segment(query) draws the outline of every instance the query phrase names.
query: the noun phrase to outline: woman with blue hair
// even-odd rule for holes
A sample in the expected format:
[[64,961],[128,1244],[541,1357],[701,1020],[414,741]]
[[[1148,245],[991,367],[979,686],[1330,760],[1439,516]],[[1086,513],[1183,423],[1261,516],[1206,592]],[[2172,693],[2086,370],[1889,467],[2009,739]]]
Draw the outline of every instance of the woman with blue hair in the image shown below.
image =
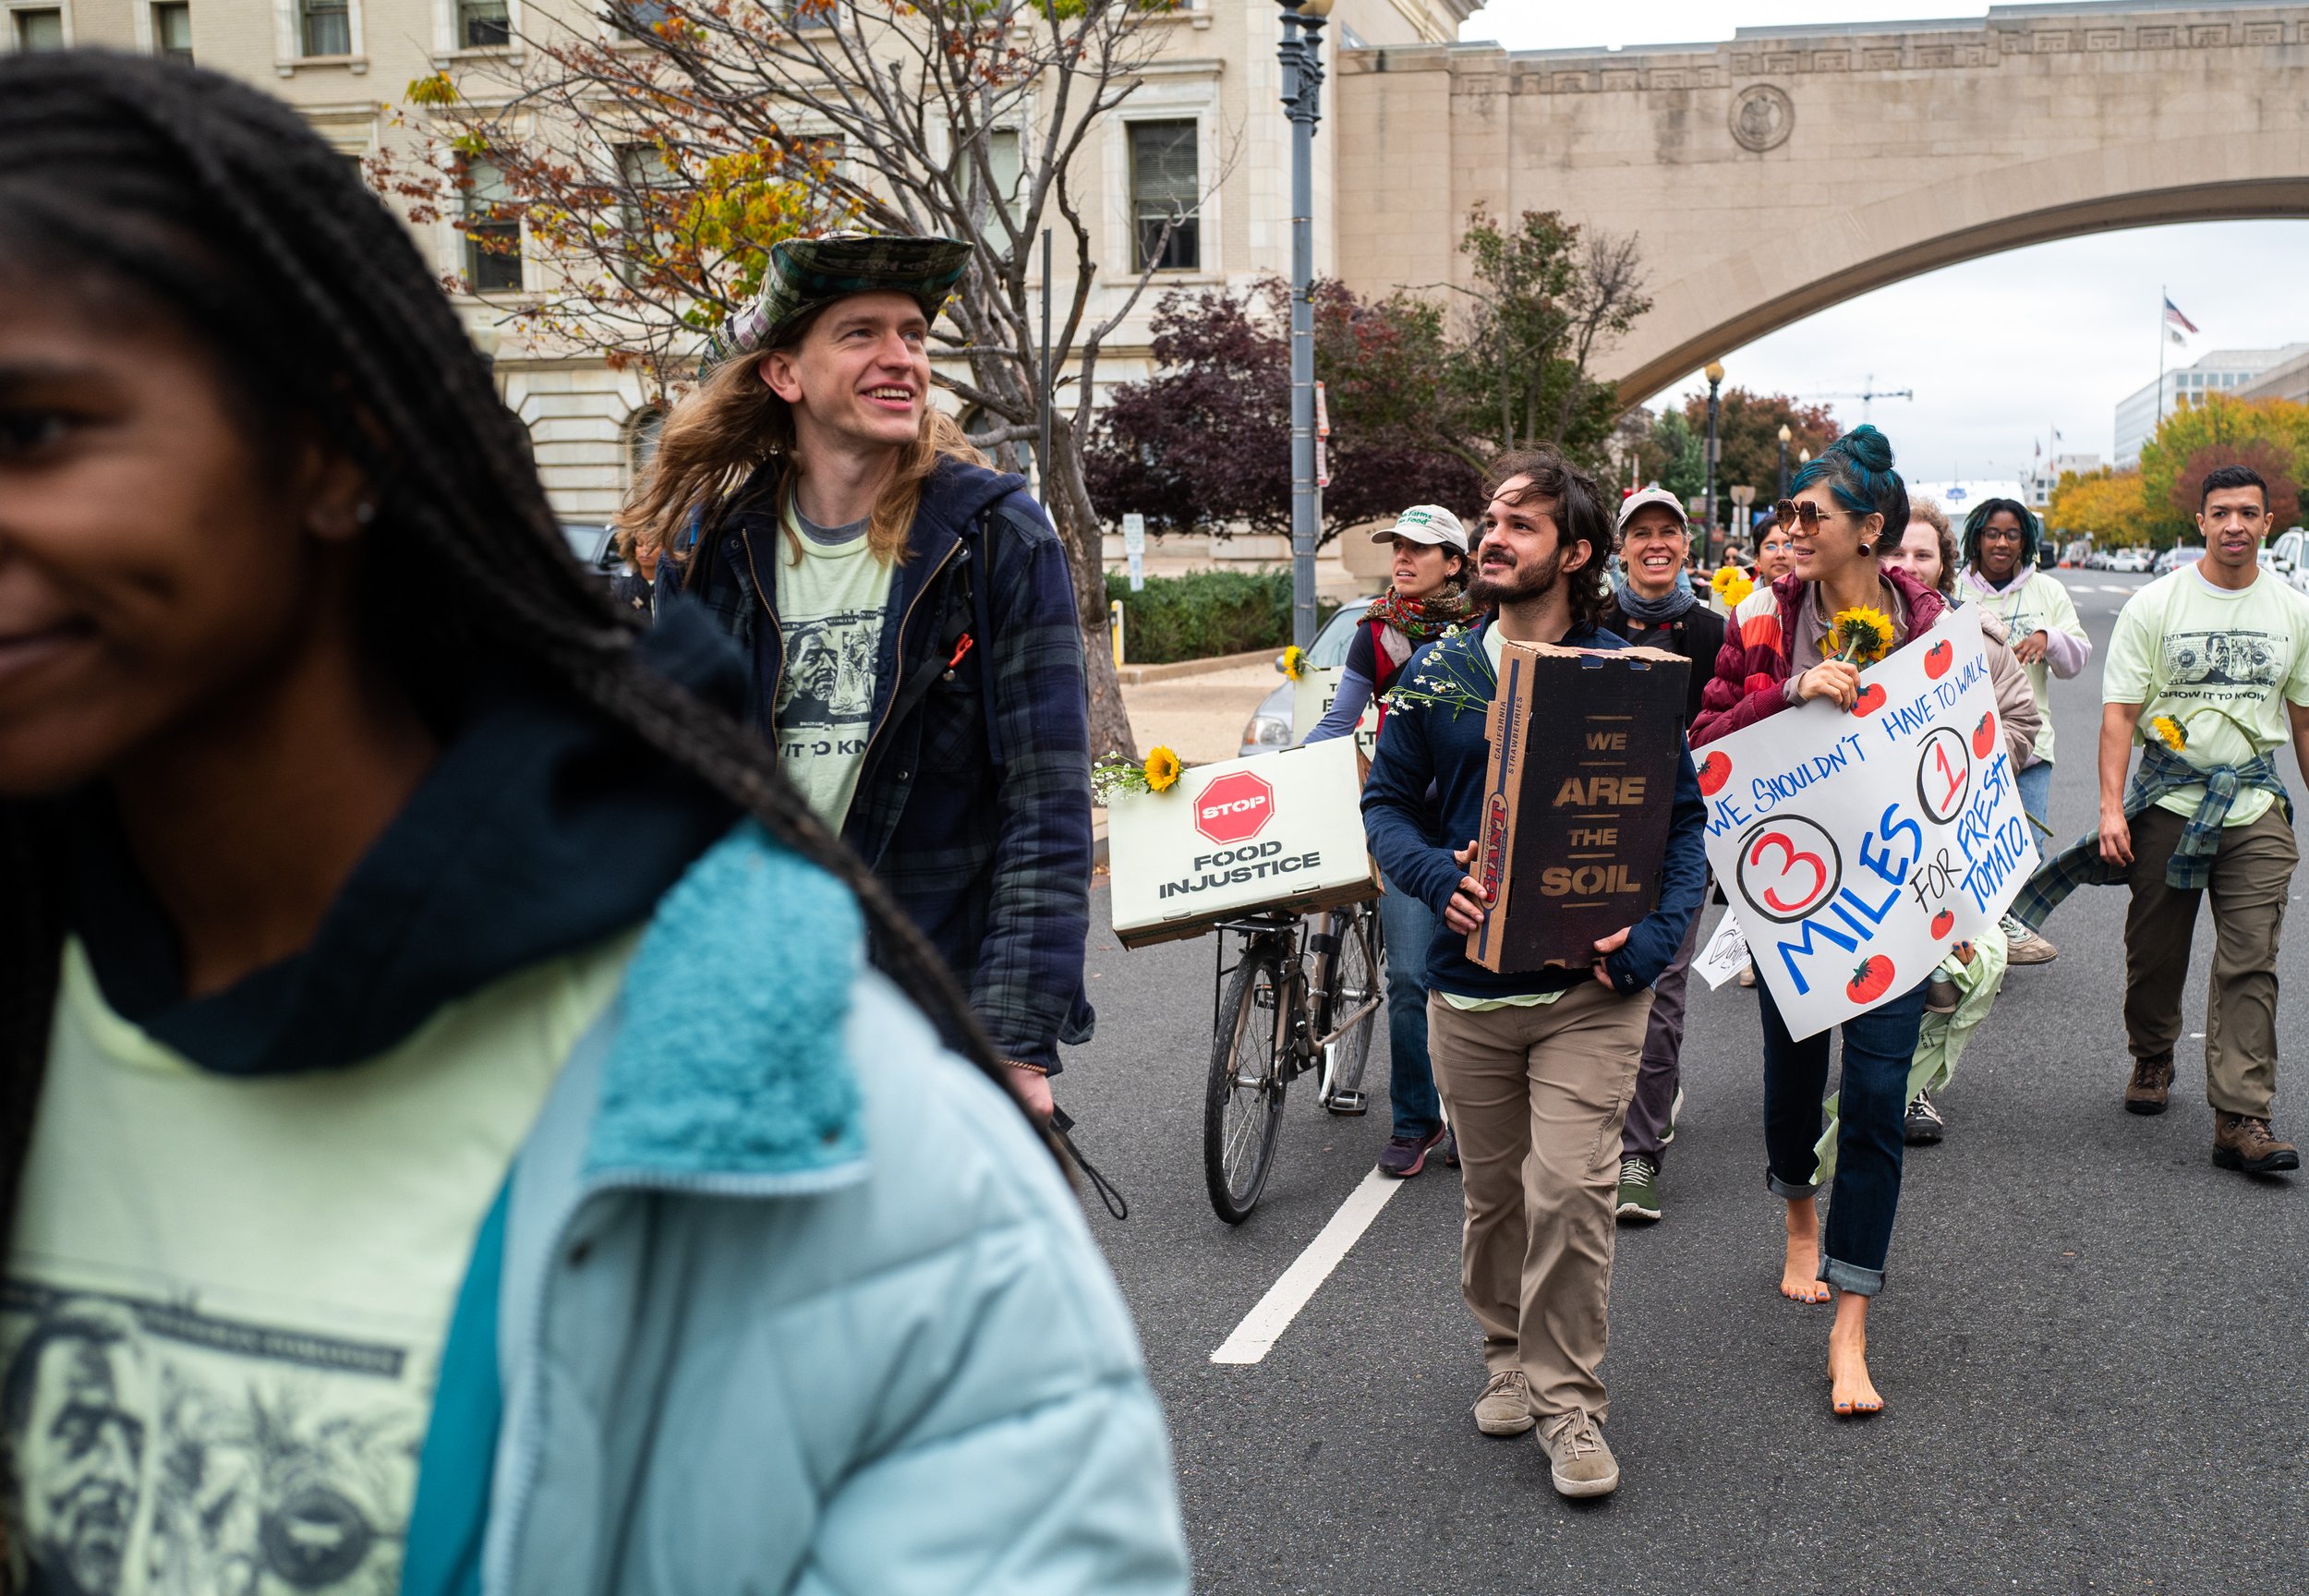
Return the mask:
[[[2064,586],[2037,567],[2042,527],[2028,507],[2009,498],[1993,498],[1976,505],[1965,520],[1962,547],[1964,566],[1958,579],[1958,600],[1975,603],[2004,625],[2014,654],[2026,671],[2041,722],[2029,761],[2017,769],[2016,784],[2024,807],[2039,829],[2051,830],[2049,804],[2054,756],[2054,730],[2049,706],[2049,678],[2075,678],[2090,659],[2092,645]],[[2003,924],[2013,964],[2047,963],[2058,954],[2051,943],[2008,915]]]
[[[1795,1039],[1765,984],[1757,987],[1763,1027],[1768,1185],[1786,1204],[1786,1253],[1780,1290],[1792,1301],[1819,1303],[1838,1295],[1828,1358],[1833,1411],[1841,1417],[1875,1413],[1883,1406],[1866,1364],[1866,1316],[1869,1299],[1880,1289],[1901,1180],[1907,1082],[1927,999],[1921,982],[1845,1022],[1833,1187],[1824,1238],[1815,1203],[1831,1033]],[[1910,519],[1909,498],[1884,435],[1863,424],[1804,467],[1776,511],[1794,538],[1794,569],[1738,605],[1689,738],[1695,748],[1814,697],[1852,708],[1860,690],[1859,667],[1829,655],[1832,615],[1867,607],[1890,618],[1892,652],[1929,629],[1947,609],[1946,599],[1882,557],[1899,547]]]

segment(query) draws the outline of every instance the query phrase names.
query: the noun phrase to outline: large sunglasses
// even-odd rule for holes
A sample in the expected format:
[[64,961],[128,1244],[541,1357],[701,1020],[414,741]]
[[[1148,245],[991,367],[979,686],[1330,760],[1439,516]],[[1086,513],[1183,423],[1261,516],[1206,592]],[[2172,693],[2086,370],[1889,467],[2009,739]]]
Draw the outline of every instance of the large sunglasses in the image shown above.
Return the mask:
[[1831,515],[1849,513],[1836,510],[1824,510],[1813,502],[1779,499],[1774,505],[1774,514],[1777,525],[1783,529],[1798,524],[1806,533],[1816,533],[1822,520]]

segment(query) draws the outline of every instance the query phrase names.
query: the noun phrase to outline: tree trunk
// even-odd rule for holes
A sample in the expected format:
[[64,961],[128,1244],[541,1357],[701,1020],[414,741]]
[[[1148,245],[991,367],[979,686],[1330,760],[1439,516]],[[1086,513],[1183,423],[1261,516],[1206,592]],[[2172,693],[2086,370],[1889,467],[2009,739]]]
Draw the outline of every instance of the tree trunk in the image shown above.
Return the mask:
[[1136,758],[1136,745],[1116,671],[1104,566],[1103,534],[1083,478],[1081,450],[1071,425],[1062,417],[1053,417],[1051,458],[1045,466],[1045,499],[1070,561],[1086,653],[1091,753],[1094,758],[1109,753]]

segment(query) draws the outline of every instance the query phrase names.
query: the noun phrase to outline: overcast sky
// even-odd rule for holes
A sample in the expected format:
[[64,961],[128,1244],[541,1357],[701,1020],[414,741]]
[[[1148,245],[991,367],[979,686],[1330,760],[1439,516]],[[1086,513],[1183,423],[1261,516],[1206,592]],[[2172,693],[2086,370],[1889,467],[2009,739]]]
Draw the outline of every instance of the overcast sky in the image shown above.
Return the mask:
[[[1890,435],[1904,474],[1918,479],[2017,476],[2057,426],[2064,451],[2110,454],[2115,403],[2156,379],[2159,284],[2204,333],[2167,357],[2180,366],[2214,348],[2267,346],[2309,338],[2309,313],[2298,287],[2309,275],[2309,222],[2239,222],[2121,231],[2054,242],[1952,266],[1854,299],[1723,356],[1727,384],[1798,394],[1913,388],[1916,399],[1878,401],[1872,418]],[[1986,15],[1987,6],[1964,0],[1626,0],[1613,7],[1557,0],[1496,0],[1463,26],[1465,39],[1495,39],[1517,50],[1727,40],[1736,27]],[[1832,407],[1847,426],[1862,418],[1858,400],[1837,400]],[[1705,389],[1697,375],[1671,393]]]

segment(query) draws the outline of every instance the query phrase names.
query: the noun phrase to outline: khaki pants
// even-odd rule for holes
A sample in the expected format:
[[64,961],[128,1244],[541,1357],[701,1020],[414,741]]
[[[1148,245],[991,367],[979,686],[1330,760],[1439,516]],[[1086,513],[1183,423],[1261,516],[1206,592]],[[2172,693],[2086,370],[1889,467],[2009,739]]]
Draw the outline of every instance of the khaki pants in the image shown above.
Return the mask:
[[[2216,940],[2206,1007],[2206,1058],[2207,1100],[2215,1110],[2266,1118],[2271,1111],[2276,1078],[2276,959],[2290,883],[2300,855],[2282,805],[2274,804],[2250,826],[2225,828],[2212,870],[2209,890]],[[2185,817],[2154,807],[2134,819],[2130,902],[2125,931],[2127,988],[2123,1010],[2130,1052],[2136,1060],[2169,1061],[2182,1030],[2182,1002],[2201,891],[2173,889],[2165,879],[2165,866],[2184,828]]]
[[1590,979],[1547,1005],[1468,1013],[1432,994],[1428,1012],[1433,1069],[1460,1154],[1465,1193],[1462,1294],[1485,1336],[1485,1362],[1492,1374],[1520,1369],[1529,1383],[1532,1410],[1543,1421],[1579,1406],[1601,1421],[1608,1406],[1598,1371],[1603,1357],[1623,1123],[1637,1076],[1651,1000],[1649,991],[1623,998]]

